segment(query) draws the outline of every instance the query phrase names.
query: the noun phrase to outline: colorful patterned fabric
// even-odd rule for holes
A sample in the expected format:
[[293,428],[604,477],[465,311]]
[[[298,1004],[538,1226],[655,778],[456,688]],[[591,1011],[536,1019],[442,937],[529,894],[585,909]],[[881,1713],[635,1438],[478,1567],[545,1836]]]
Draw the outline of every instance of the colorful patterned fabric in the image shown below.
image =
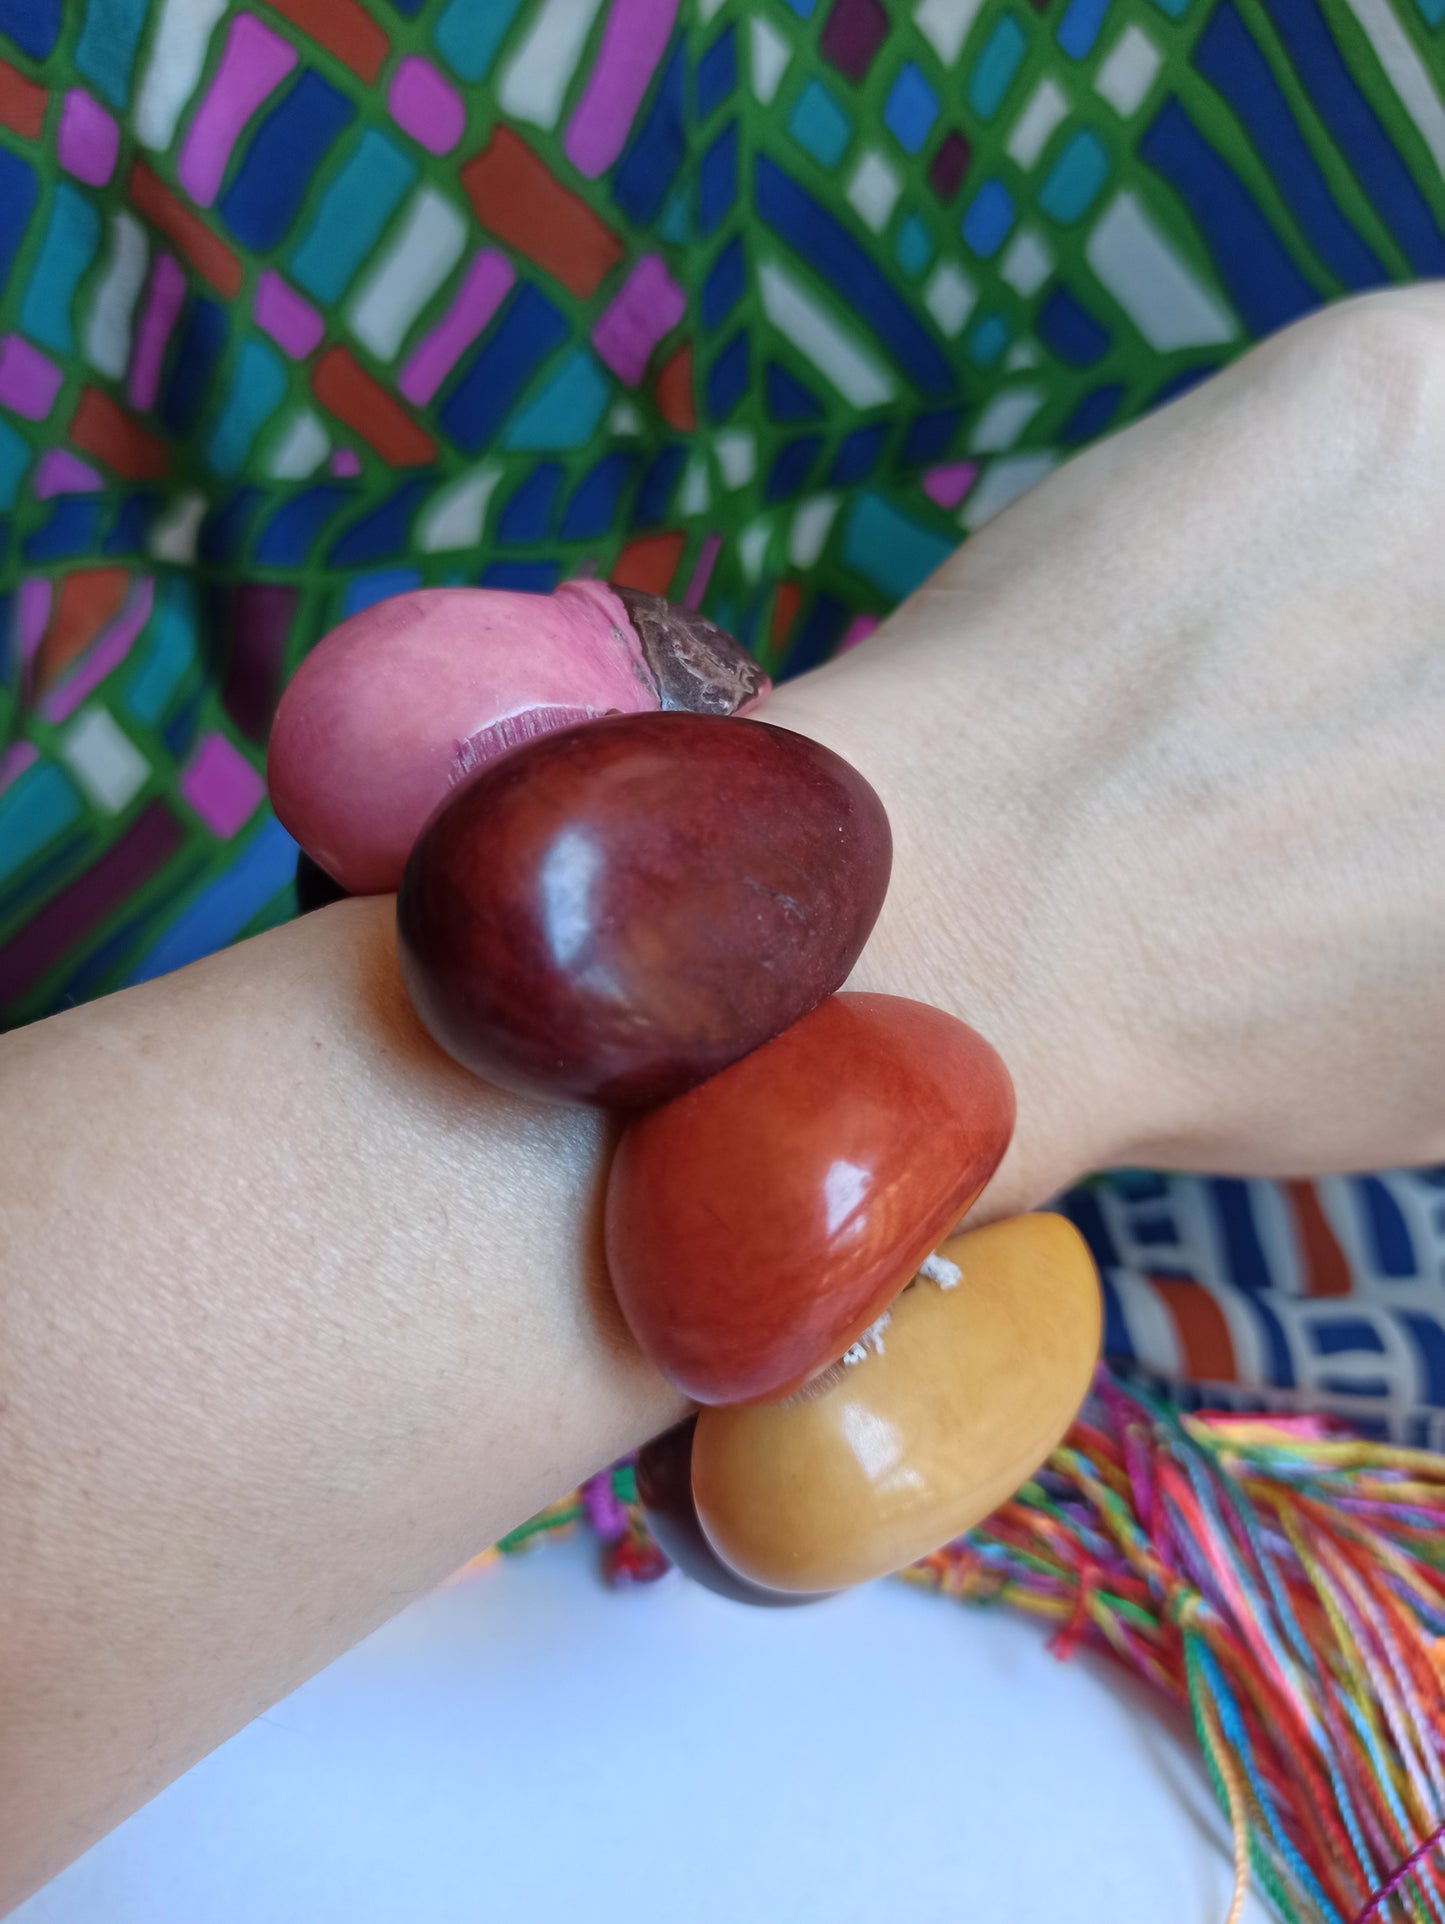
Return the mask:
[[[783,674],[860,639],[960,541],[1072,450],[1186,388],[1265,333],[1343,291],[1445,271],[1445,0],[364,0],[0,0],[0,875],[0,1017],[13,1024],[170,969],[294,913],[294,847],[266,809],[261,773],[269,716],[295,662],[341,616],[417,584],[486,583],[541,590],[589,571],[701,606]],[[1161,1371],[1444,1408],[1441,1199],[1421,1178],[1283,1188],[1121,1178],[1070,1201],[1110,1272],[1112,1347]],[[1378,1278],[1377,1296],[1341,1305],[1340,1279]]]
[[1120,1171],[1072,1192],[1057,1203],[1088,1239],[1104,1278],[1106,1352],[1115,1365],[1155,1380],[1185,1407],[1274,1408],[1342,1415],[1367,1434],[1433,1450],[1445,1449],[1445,1169],[1275,1183]]

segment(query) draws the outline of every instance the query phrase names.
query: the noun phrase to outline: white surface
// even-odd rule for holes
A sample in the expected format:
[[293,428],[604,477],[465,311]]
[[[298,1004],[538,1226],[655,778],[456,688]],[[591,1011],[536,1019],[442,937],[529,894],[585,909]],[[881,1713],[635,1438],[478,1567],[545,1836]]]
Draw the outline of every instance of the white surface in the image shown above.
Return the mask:
[[595,1549],[585,1540],[549,1545],[421,1603],[194,1769],[16,1914],[23,1924],[662,1924],[855,1924],[926,1917],[970,1924],[1220,1924],[1230,1883],[1220,1827],[1188,1742],[1110,1669],[1052,1660],[1036,1625],[889,1583],[814,1608],[758,1613],[722,1602],[675,1578],[642,1592],[610,1594],[594,1578]]

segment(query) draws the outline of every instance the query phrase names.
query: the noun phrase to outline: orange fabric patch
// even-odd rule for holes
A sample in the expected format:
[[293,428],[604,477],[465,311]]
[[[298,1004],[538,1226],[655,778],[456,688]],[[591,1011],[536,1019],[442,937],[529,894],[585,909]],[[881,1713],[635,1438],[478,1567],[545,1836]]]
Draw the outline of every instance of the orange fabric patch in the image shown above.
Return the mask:
[[272,10],[291,21],[301,32],[332,55],[366,84],[374,83],[391,48],[386,33],[355,0],[267,0]]
[[801,599],[801,591],[796,583],[786,580],[780,583],[776,593],[770,626],[770,640],[775,648],[780,647],[785,641],[791,630]]
[[47,90],[33,82],[4,61],[0,61],[0,124],[25,139],[36,140],[41,134],[48,97]]
[[392,468],[425,465],[434,459],[437,451],[432,440],[397,401],[342,347],[331,347],[321,358],[312,373],[312,387],[318,401],[364,440]]
[[1213,1382],[1235,1382],[1237,1369],[1230,1332],[1219,1302],[1196,1282],[1150,1276],[1149,1280],[1171,1317],[1183,1357],[1184,1373],[1194,1379]]
[[37,692],[52,684],[114,617],[123,605],[130,583],[130,574],[124,567],[76,571],[60,580],[52,618],[38,651],[35,664],[35,688]]
[[692,367],[693,355],[691,342],[684,342],[669,358],[659,371],[655,384],[656,403],[663,418],[671,427],[689,432],[696,426],[692,386]]
[[146,432],[109,397],[91,386],[82,391],[70,424],[69,437],[74,447],[99,459],[121,477],[130,480],[145,480],[165,474],[170,461],[165,444]]
[[510,129],[498,125],[486,146],[460,170],[460,180],[482,225],[495,236],[525,256],[580,299],[589,298],[623,253],[622,243],[587,205],[557,180],[530,148]]
[[196,214],[186,207],[141,159],[133,161],[129,177],[129,195],[136,209],[172,241],[194,268],[222,294],[233,301],[241,292],[242,272],[240,260],[204,223]]
[[624,547],[608,577],[614,584],[657,595],[666,595],[674,577],[685,543],[682,533],[666,533],[634,540]]
[[1284,1184],[1298,1232],[1305,1273],[1305,1293],[1311,1297],[1343,1296],[1350,1292],[1351,1278],[1348,1260],[1324,1214],[1314,1184],[1294,1179]]

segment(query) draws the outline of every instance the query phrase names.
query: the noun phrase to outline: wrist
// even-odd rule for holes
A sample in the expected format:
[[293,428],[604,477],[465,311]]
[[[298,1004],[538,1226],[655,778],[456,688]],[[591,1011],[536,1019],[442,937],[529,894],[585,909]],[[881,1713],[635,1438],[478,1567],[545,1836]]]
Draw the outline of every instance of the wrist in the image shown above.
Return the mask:
[[1142,1077],[1115,1010],[1119,996],[1101,910],[1103,898],[1087,815],[1062,777],[1059,744],[998,698],[966,646],[963,597],[943,588],[915,599],[904,616],[852,653],[775,691],[762,718],[824,742],[857,766],[881,795],[894,829],[894,873],[883,912],[848,986],[908,996],[940,1006],[979,1029],[1004,1057],[1018,1094],[1018,1124],[1009,1153],[969,1221],[981,1222],[1035,1207],[1083,1173],[1121,1159],[1140,1130]]

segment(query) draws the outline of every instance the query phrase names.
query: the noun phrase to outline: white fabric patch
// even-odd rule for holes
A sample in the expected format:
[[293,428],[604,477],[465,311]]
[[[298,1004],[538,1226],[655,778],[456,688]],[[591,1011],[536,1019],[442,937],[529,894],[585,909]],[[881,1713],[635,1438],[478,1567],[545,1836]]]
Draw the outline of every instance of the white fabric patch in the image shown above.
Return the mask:
[[739,554],[742,567],[750,580],[757,580],[760,576],[771,530],[770,523],[765,519],[757,519],[744,529],[739,539]]
[[706,512],[711,498],[706,459],[700,452],[696,452],[690,461],[684,476],[678,499],[678,512],[686,516],[697,516]]
[[354,335],[381,361],[393,360],[414,320],[453,270],[464,248],[468,229],[460,210],[428,185],[414,194],[393,240],[372,263],[349,307],[348,320]]
[[951,262],[943,262],[935,270],[924,289],[924,303],[942,331],[949,338],[957,337],[977,301],[977,290],[970,278]]
[[918,30],[930,41],[943,64],[951,66],[956,62],[969,32],[982,9],[983,0],[921,0],[915,11],[915,23]]
[[744,487],[752,477],[755,465],[755,443],[753,434],[746,430],[730,430],[718,434],[713,444],[725,484],[730,490]]
[[751,22],[751,65],[753,89],[758,99],[765,104],[772,101],[790,60],[790,49],[786,40],[763,18],[754,18]]
[[1149,345],[1160,351],[1226,343],[1238,333],[1236,320],[1222,300],[1195,275],[1131,191],[1122,191],[1097,221],[1086,243],[1086,257],[1094,273],[1129,315]]
[[881,232],[888,222],[902,189],[902,179],[897,169],[879,152],[869,151],[863,155],[847,189],[847,198],[867,226],[875,233]]
[[795,515],[789,540],[789,559],[792,566],[802,569],[814,566],[821,554],[840,504],[838,495],[821,495],[801,503]]
[[316,413],[308,408],[297,412],[270,456],[267,470],[273,478],[297,480],[305,478],[315,472],[330,451],[330,437]]
[[166,0],[151,39],[151,55],[136,97],[133,126],[139,142],[156,150],[168,148],[180,116],[197,89],[213,29],[227,10],[227,0]]
[[971,452],[1002,452],[1012,447],[1021,433],[1043,404],[1046,397],[1043,389],[1032,387],[1021,387],[1002,392],[989,401],[976,422],[969,443]]
[[546,0],[527,35],[504,70],[498,86],[498,102],[505,113],[550,130],[557,121],[571,79],[583,51],[601,0]]
[[99,806],[112,814],[119,813],[145,783],[150,765],[106,708],[97,706],[83,711],[61,737],[60,754],[80,784]]
[[500,478],[500,466],[486,466],[449,485],[423,511],[418,522],[418,544],[425,552],[473,548],[481,539],[488,501]]
[[832,385],[846,401],[859,408],[874,407],[894,398],[895,384],[889,372],[778,262],[763,262],[758,272],[763,308],[769,320]]
[[116,381],[124,376],[130,357],[133,310],[144,281],[149,251],[144,231],[138,221],[125,210],[116,210],[112,217],[112,247],[109,262],[97,289],[83,329],[83,350],[90,365]]
[[[1396,93],[1429,150],[1437,168],[1445,174],[1445,103],[1387,0],[1346,0]],[[1438,50],[1433,58],[1439,60]]]
[[1037,292],[1052,271],[1055,263],[1053,252],[1038,232],[1031,228],[1025,228],[1018,233],[1006,249],[1000,264],[1001,277],[1025,299]]
[[959,518],[962,526],[971,531],[981,527],[1047,475],[1056,464],[1057,456],[1050,450],[1003,457],[993,462],[975,485]]
[[1062,90],[1051,77],[1041,81],[1021,113],[1010,134],[1006,151],[1017,164],[1026,169],[1031,168],[1068,112],[1068,101]]
[[1162,64],[1162,55],[1152,40],[1140,26],[1131,24],[1099,67],[1095,80],[1095,91],[1122,116],[1132,116],[1143,103]]
[[154,558],[181,565],[194,564],[199,530],[208,503],[202,494],[193,492],[181,496],[154,525],[148,543],[149,552]]

